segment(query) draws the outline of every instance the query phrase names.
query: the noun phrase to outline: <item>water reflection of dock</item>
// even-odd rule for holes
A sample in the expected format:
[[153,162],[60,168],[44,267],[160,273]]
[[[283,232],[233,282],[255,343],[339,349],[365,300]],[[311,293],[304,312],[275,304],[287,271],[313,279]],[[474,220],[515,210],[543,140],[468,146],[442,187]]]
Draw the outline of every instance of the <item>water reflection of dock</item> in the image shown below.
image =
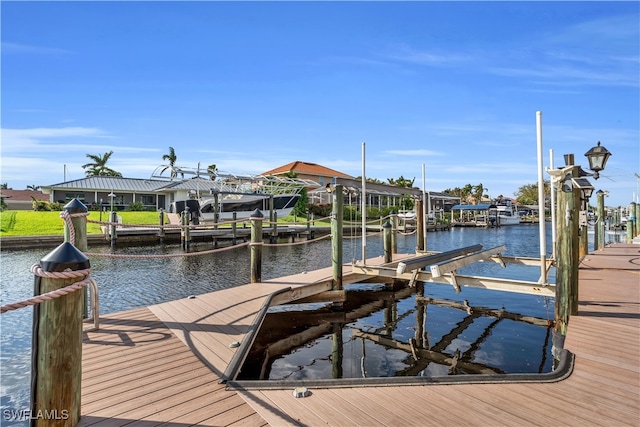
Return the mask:
[[[640,315],[638,245],[612,245],[588,256],[581,263],[579,315],[571,317],[564,347],[576,355],[574,369],[568,378],[555,382],[540,383],[536,382],[479,384],[456,384],[432,386],[380,386],[361,388],[312,388],[310,397],[294,399],[291,389],[257,390],[229,390],[219,382],[236,352],[232,342],[241,342],[252,329],[255,317],[273,292],[292,287],[277,297],[284,300],[307,292],[301,285],[316,282],[312,292],[330,288],[331,268],[228,289],[140,309],[102,316],[100,331],[86,333],[83,348],[82,417],[79,425],[85,426],[100,423],[107,425],[153,425],[166,422],[176,425],[474,425],[515,425],[544,424],[579,425],[636,425],[640,411],[640,345],[638,338]],[[345,267],[345,282],[356,280]]]

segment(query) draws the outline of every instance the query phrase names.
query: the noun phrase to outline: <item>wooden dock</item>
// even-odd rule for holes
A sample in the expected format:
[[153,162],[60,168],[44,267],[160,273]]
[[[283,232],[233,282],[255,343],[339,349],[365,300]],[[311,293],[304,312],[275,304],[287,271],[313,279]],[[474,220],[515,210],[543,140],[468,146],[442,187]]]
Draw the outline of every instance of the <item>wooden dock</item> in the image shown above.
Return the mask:
[[[310,397],[295,399],[291,390],[228,390],[219,381],[236,351],[230,344],[242,340],[252,327],[255,316],[271,293],[291,286],[293,293],[304,292],[304,285],[316,282],[314,292],[320,290],[331,276],[331,268],[228,289],[144,308],[102,316],[100,331],[86,333],[83,347],[82,426],[213,426],[242,425],[305,426],[328,425],[337,426],[514,425],[639,426],[640,413],[640,245],[615,244],[587,256],[580,266],[580,314],[570,319],[565,347],[575,355],[574,370],[568,378],[557,382],[543,383],[472,384],[327,388],[312,388]],[[345,281],[358,279],[350,276],[350,267],[345,266]]]

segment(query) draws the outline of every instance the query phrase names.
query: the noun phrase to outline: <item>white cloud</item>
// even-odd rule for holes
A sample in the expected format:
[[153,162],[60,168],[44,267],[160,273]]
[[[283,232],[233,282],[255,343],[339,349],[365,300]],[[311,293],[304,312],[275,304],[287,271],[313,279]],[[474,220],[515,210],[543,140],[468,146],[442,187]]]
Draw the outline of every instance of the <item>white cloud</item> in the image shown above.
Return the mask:
[[3,54],[30,54],[47,55],[68,54],[72,53],[71,51],[64,49],[52,47],[38,46],[19,43],[9,42],[3,41],[1,44]]
[[40,140],[63,138],[88,137],[108,137],[105,133],[99,129],[95,128],[73,127],[67,127],[63,128],[44,128],[16,129],[4,128],[1,130],[2,140],[2,152],[21,152],[26,150],[47,148],[63,149],[68,146],[66,144],[56,145],[52,146],[44,143]]

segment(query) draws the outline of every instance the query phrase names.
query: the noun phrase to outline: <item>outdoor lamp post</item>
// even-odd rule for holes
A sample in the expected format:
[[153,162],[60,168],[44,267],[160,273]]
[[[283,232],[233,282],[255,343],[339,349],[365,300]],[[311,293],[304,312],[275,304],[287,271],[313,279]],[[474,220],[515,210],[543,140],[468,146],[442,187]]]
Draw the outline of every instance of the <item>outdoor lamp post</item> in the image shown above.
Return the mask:
[[108,196],[110,199],[110,209],[113,213],[114,207],[114,198],[117,196],[112,192],[108,194]]
[[590,150],[585,153],[585,155],[588,159],[589,163],[589,168],[594,172],[593,176],[596,181],[599,177],[599,172],[605,169],[606,163],[611,154],[604,146],[601,146],[601,142],[599,140],[596,147],[592,147]]

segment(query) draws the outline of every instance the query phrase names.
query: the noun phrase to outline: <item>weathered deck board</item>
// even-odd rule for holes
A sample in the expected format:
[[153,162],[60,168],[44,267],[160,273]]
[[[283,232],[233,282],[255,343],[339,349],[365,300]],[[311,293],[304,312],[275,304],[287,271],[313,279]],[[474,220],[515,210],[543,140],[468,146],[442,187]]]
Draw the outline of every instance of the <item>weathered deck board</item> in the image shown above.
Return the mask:
[[[136,310],[104,316],[100,331],[86,333],[83,349],[83,368],[82,417],[79,426],[118,426],[134,424],[145,427],[171,422],[178,426],[195,425],[221,425],[213,417],[240,409],[251,414],[257,413],[234,392],[226,390],[219,382],[219,376],[215,374],[199,359],[147,308]],[[263,425],[264,421],[251,415],[252,425]],[[127,322],[127,317],[135,320]]]
[[182,427],[193,425],[281,426],[354,425],[389,426],[466,425],[472,426],[601,425],[639,426],[640,409],[640,247],[631,245],[613,245],[586,257],[580,269],[580,315],[571,317],[565,347],[576,355],[574,371],[566,380],[552,383],[494,384],[471,384],[320,389],[311,389],[310,397],[295,399],[291,390],[227,390],[218,381],[235,351],[229,348],[230,341],[241,341],[268,295],[276,290],[331,277],[330,269],[276,279],[263,284],[246,285],[142,309],[102,316],[100,331],[86,333],[83,351],[83,400],[81,425],[117,426],[124,425],[147,427],[158,425]]

